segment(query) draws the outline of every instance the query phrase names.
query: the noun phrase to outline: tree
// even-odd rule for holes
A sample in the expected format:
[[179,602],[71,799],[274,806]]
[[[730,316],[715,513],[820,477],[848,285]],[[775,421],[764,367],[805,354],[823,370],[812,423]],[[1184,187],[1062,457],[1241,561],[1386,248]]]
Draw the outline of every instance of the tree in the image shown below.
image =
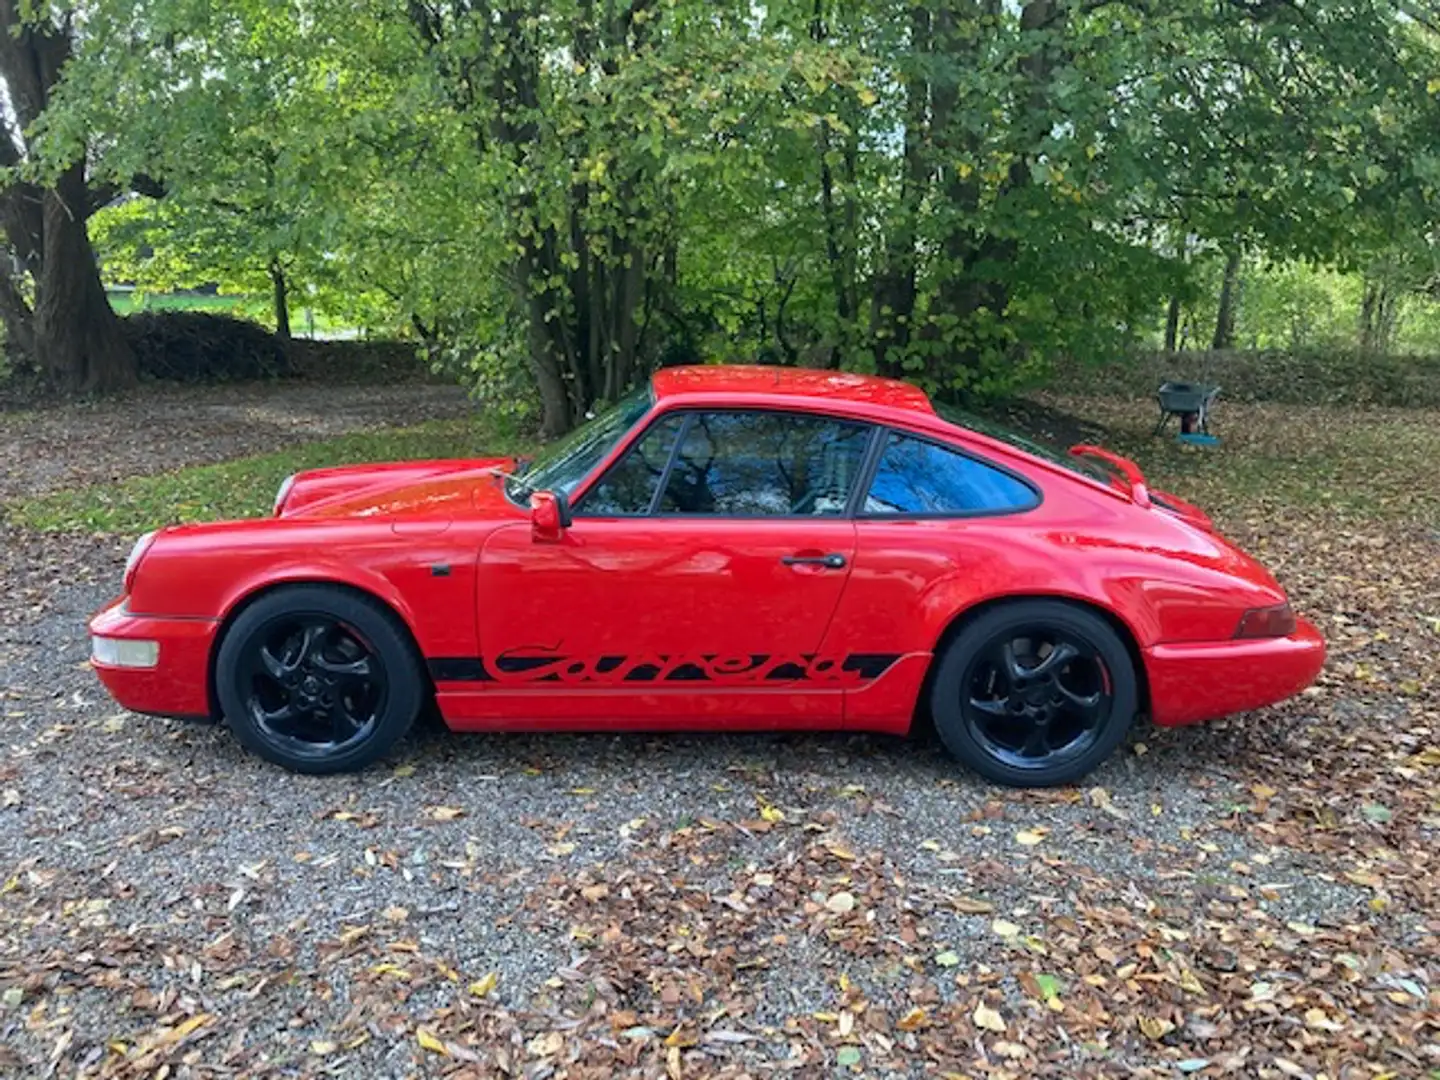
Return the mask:
[[14,118],[0,140],[0,166],[6,170],[7,185],[0,194],[0,215],[11,258],[0,261],[0,310],[11,346],[28,354],[57,384],[74,391],[106,391],[130,386],[136,379],[135,360],[107,299],[85,225],[93,212],[114,195],[114,189],[90,183],[83,141],[57,138],[45,151],[50,168],[36,174],[35,138],[49,99],[72,55],[75,13],[50,6],[0,0],[0,72]]

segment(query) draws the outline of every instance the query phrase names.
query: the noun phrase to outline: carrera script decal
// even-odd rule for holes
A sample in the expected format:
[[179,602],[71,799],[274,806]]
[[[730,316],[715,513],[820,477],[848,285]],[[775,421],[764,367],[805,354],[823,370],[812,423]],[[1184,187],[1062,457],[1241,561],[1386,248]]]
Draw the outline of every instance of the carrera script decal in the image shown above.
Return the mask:
[[710,685],[739,686],[779,682],[802,681],[843,685],[863,683],[879,676],[899,659],[899,654],[850,654],[843,656],[793,654],[764,654],[644,653],[630,656],[611,654],[589,657],[565,656],[519,648],[490,658],[435,658],[428,663],[435,681],[478,681],[517,685],[549,683],[607,686],[641,683],[681,684],[702,682]]

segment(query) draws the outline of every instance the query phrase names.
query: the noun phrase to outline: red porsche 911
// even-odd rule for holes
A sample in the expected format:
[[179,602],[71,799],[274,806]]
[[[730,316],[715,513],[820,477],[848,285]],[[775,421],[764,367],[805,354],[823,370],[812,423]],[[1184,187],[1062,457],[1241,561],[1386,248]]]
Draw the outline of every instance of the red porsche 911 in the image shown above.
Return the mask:
[[1263,567],[1224,540],[1195,506],[1148,487],[1134,463],[1093,446],[1058,454],[970,420],[948,419],[913,385],[877,378],[781,367],[673,367],[527,464],[507,459],[408,462],[303,471],[283,483],[271,518],[163,528],[138,541],[125,569],[123,596],[92,618],[93,666],[119,704],[141,713],[222,717],[247,748],[293,770],[318,773],[360,769],[392,748],[430,700],[454,731],[839,729],[904,734],[924,712],[956,758],[990,780],[1019,786],[1072,783],[1108,757],[1140,713],[1161,725],[1181,725],[1265,706],[1307,687],[1323,664],[1325,643]]

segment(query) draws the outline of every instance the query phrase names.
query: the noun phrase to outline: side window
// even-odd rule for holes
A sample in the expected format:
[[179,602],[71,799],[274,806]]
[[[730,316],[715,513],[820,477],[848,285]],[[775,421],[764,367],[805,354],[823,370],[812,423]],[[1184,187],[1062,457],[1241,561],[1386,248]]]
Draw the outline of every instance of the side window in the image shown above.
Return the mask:
[[586,516],[631,516],[647,514],[671,453],[674,441],[685,419],[684,414],[671,414],[651,426],[583,499],[576,512]]
[[1037,504],[1037,496],[1031,488],[1009,474],[956,451],[923,440],[890,433],[861,512],[868,515],[913,514],[973,514],[1026,510]]
[[675,458],[660,505],[660,513],[736,516],[833,516],[843,514],[872,430],[867,425],[795,413],[754,411],[694,413]]

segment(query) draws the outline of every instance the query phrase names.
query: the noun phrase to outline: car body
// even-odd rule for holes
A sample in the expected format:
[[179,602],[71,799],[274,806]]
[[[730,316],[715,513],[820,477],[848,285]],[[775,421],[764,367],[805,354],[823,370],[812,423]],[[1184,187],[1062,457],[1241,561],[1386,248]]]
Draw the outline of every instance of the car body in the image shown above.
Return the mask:
[[[931,701],[939,658],[982,617],[1026,603],[1059,615],[1064,646],[1046,637],[1053,617],[1011,632],[1028,662],[995,637],[990,667],[955,676],[1011,685],[1013,714],[1029,709],[1019,692],[1046,655],[1055,661],[1096,646],[1089,689],[1128,713],[1148,713],[1158,725],[1180,725],[1258,708],[1294,694],[1312,681],[1325,658],[1321,635],[1290,612],[1285,593],[1266,570],[1215,532],[1206,515],[1174,496],[1149,491],[1134,464],[1091,447],[1067,457],[946,420],[921,390],[904,382],[828,371],[722,365],[660,369],[644,389],[582,428],[517,479],[515,459],[410,462],[311,470],[286,481],[271,518],[172,526],[141,540],[126,569],[124,594],[92,618],[95,671],[119,703],[139,713],[229,717],[222,688],[250,679],[221,670],[222,642],[247,608],[283,589],[325,585],[357,596],[400,630],[447,725],[456,731],[543,730],[838,729],[905,734]],[[1075,770],[997,769],[986,774],[1007,782],[1059,783]],[[302,632],[289,625],[262,656],[271,670]],[[356,670],[366,637],[335,615]],[[976,707],[1003,713],[1003,687],[970,696]],[[1053,685],[1055,707],[1076,698],[1075,685]],[[270,715],[264,702],[235,708]],[[392,694],[368,689],[370,706]]]

